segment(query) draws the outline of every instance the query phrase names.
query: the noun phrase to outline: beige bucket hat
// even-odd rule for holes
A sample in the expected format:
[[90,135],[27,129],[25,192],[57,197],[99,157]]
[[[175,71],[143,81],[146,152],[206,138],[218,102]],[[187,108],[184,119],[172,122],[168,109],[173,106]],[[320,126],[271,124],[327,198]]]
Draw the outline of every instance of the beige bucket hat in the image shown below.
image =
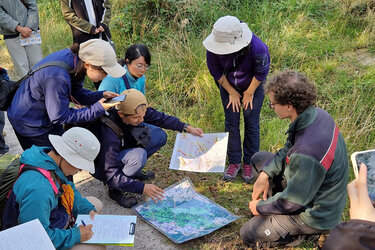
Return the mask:
[[247,24],[243,22],[241,23],[237,17],[231,16],[225,16],[218,19],[214,24],[213,29],[211,33],[203,42],[204,47],[209,51],[215,54],[222,55],[230,54],[238,51],[250,44],[252,37],[252,33]]

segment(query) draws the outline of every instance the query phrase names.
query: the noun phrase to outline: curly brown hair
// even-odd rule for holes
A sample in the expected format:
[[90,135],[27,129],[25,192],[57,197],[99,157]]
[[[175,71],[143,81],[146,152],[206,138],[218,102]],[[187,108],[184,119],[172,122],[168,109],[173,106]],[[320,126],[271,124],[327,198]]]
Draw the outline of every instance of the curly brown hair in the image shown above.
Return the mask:
[[291,104],[296,110],[298,115],[304,111],[310,106],[315,105],[316,100],[317,96],[315,86],[310,82],[305,74],[301,73],[291,70],[285,70],[270,78],[267,82],[264,87],[265,93],[274,92],[275,101],[279,104],[284,105]]

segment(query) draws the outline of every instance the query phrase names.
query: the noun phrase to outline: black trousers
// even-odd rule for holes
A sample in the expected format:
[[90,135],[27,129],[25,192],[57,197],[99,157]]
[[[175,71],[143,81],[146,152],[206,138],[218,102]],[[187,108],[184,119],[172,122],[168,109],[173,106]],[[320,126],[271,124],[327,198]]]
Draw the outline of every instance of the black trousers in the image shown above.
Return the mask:
[[[304,223],[300,216],[301,215],[272,215],[266,216],[260,215],[253,217],[241,227],[240,233],[241,237],[246,245],[252,247],[270,247],[285,246],[289,247],[296,246],[306,240],[317,240],[323,231],[311,227]],[[254,154],[251,161],[255,178],[258,177],[265,163],[275,155],[269,152],[261,151]],[[270,189],[267,197],[269,197],[282,190],[286,187],[286,183],[283,177],[283,173],[270,180]]]

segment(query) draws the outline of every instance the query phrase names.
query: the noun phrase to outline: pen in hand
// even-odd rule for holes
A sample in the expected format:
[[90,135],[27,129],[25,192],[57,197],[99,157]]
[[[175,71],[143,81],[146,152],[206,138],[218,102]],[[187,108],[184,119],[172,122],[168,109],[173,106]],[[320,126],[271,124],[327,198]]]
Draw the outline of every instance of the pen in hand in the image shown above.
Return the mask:
[[81,221],[82,225],[85,226],[87,225],[85,223],[82,219]]

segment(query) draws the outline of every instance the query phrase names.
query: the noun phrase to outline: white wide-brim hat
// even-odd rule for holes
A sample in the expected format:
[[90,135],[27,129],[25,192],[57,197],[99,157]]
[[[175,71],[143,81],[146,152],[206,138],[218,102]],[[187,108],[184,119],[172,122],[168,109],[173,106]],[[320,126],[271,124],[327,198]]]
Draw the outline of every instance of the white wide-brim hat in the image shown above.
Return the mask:
[[66,131],[62,136],[54,135],[49,135],[49,139],[54,148],[60,156],[73,166],[79,169],[86,170],[93,174],[95,173],[95,168],[94,161],[99,152],[100,148],[100,144],[96,137],[89,130],[79,127],[74,127]]
[[215,23],[213,29],[211,33],[203,42],[204,47],[209,51],[215,54],[222,55],[230,54],[236,52],[249,45],[251,41],[252,37],[252,32],[246,23],[240,21],[237,17],[231,16],[225,16],[218,19]]

